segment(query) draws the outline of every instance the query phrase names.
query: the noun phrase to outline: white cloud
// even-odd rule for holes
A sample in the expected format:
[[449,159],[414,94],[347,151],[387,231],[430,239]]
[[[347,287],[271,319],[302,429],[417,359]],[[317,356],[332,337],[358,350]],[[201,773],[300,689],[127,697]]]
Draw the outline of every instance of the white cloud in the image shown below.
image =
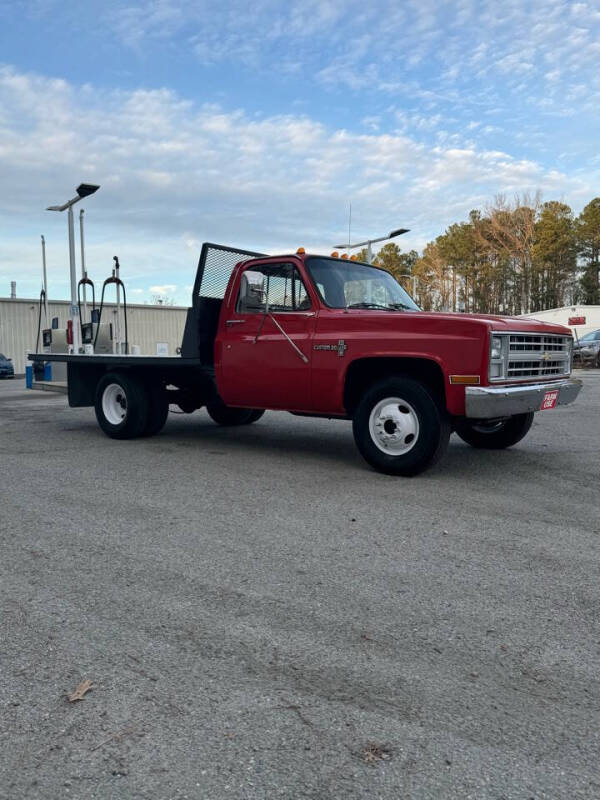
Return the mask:
[[164,285],[154,285],[149,287],[149,291],[154,294],[157,294],[162,296],[172,294],[177,290],[177,286],[173,284],[166,284]]
[[153,293],[177,294],[178,301],[185,301],[184,287],[191,283],[200,242],[220,241],[264,252],[290,251],[301,244],[312,249],[326,249],[346,231],[348,202],[353,200],[353,229],[359,237],[402,224],[412,230],[402,243],[407,248],[434,236],[497,193],[543,190],[568,198],[591,199],[597,186],[597,175],[591,170],[579,177],[547,169],[533,159],[516,158],[501,149],[487,149],[450,134],[429,145],[427,133],[442,122],[436,115],[411,119],[401,131],[353,132],[298,115],[249,116],[242,110],[227,111],[213,106],[198,106],[167,90],[108,91],[82,87],[5,67],[0,69],[0,228],[0,280],[13,278],[16,253],[21,274],[31,275],[32,288],[38,284],[39,255],[32,245],[45,230],[53,263],[65,250],[65,219],[42,211],[47,205],[68,199],[81,180],[101,183],[101,190],[86,202],[88,265],[94,277],[109,274],[114,253],[120,256],[123,276],[134,286],[148,286]]

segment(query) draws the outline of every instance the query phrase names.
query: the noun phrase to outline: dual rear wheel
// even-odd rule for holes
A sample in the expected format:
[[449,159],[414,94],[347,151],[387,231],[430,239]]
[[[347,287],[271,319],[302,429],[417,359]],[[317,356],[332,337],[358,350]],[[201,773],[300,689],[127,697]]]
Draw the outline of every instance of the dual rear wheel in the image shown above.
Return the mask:
[[145,384],[142,380],[130,375],[118,373],[109,373],[100,380],[96,389],[95,410],[98,423],[102,430],[111,438],[124,439],[155,435],[163,428],[168,416],[169,406],[166,391],[162,386],[157,387]]
[[[169,401],[166,389],[161,385],[157,386],[147,383],[133,375],[122,373],[110,373],[102,377],[97,386],[95,398],[95,412],[100,427],[110,438],[125,439],[155,435],[161,431],[165,424],[169,413]],[[218,396],[207,405],[207,410],[212,419],[219,425],[228,426],[250,424],[256,421],[264,414],[264,410],[227,407]]]

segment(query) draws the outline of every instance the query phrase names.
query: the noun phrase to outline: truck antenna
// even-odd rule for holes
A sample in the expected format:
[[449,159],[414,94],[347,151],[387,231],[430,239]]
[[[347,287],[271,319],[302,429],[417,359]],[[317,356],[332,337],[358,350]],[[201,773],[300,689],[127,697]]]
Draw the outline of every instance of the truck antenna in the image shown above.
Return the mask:
[[349,213],[348,234],[348,249],[350,249],[351,235],[351,230],[352,208],[352,204],[350,200],[349,209]]

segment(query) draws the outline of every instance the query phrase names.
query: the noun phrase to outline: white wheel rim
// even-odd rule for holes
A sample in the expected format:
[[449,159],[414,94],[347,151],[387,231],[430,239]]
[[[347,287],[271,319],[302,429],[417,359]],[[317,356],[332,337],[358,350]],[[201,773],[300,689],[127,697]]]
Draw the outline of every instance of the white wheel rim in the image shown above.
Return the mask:
[[127,400],[125,392],[119,384],[114,383],[108,385],[104,390],[102,397],[102,409],[104,416],[109,423],[116,426],[122,423],[126,417],[127,413]]
[[369,420],[369,430],[373,443],[385,454],[395,456],[406,454],[414,447],[418,439],[420,430],[418,417],[413,407],[402,398],[394,397],[389,397],[378,402],[372,410]]

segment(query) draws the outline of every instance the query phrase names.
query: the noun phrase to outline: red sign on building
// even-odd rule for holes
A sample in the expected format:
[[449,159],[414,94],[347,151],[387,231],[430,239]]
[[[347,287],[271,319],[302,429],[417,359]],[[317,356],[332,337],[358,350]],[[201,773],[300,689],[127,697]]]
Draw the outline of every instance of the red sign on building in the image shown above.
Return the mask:
[[573,317],[569,317],[568,324],[569,326],[584,325],[586,324],[586,317],[584,316],[571,316]]

